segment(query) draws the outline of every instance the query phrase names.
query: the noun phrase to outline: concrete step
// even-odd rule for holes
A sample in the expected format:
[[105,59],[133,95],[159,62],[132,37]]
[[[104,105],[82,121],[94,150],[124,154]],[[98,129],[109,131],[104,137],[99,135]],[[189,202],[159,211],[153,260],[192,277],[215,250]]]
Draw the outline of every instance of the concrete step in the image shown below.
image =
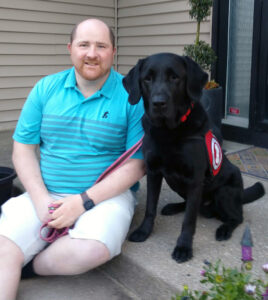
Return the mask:
[[132,292],[128,290],[113,279],[98,270],[94,270],[85,274],[77,276],[60,276],[40,277],[21,281],[17,297],[17,300],[88,300],[86,299],[95,300],[139,300]]
[[[198,219],[193,249],[194,253],[193,259],[188,262],[181,264],[177,263],[170,257],[181,230],[181,226],[183,218],[183,213],[173,216],[163,216],[159,213],[156,219],[154,230],[151,236],[144,243],[134,243],[126,241],[121,255],[102,267],[103,271],[111,276],[131,291],[144,300],[164,300],[169,299],[182,289],[183,285],[187,285],[192,289],[205,289],[200,283],[201,278],[200,273],[202,269],[204,260],[215,262],[220,258],[227,267],[237,267],[239,270],[241,266],[241,248],[240,243],[246,224],[249,224],[253,237],[254,244],[253,253],[254,260],[252,273],[259,278],[264,276],[261,266],[268,261],[267,255],[268,251],[267,219],[268,203],[268,195],[266,194],[263,198],[253,203],[244,206],[244,223],[239,226],[235,231],[231,239],[223,242],[219,242],[215,240],[215,230],[221,223],[214,219],[205,219],[200,216]],[[130,232],[140,224],[143,218],[145,203],[145,178],[141,186],[141,190],[138,196],[140,200],[131,228]],[[165,183],[162,188],[161,197],[159,203],[159,212],[164,205],[171,202],[175,202],[179,199],[177,195],[171,191]],[[245,187],[256,182],[256,178],[244,176]],[[268,191],[268,181],[263,181],[266,191]]]

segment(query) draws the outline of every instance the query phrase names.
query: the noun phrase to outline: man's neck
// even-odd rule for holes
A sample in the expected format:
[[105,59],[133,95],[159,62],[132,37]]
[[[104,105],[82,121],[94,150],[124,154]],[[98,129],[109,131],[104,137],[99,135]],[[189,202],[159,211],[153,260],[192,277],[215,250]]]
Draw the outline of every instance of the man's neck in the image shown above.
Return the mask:
[[77,86],[83,95],[87,98],[91,96],[99,90],[103,85],[107,79],[110,73],[109,73],[103,77],[96,80],[88,80],[84,79],[75,69],[76,80],[77,82]]

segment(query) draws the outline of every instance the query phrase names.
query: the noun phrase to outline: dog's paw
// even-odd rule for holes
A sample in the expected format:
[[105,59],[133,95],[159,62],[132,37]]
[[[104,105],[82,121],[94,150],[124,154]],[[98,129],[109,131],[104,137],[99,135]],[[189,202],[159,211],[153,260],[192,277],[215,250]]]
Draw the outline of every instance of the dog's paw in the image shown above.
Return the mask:
[[222,224],[221,227],[220,225],[216,231],[216,240],[219,241],[227,240],[231,237],[232,233],[232,229],[227,225],[226,224]]
[[134,242],[143,242],[149,237],[150,233],[147,233],[142,230],[138,229],[136,230],[131,234],[130,235],[128,238],[129,241]]
[[177,246],[174,249],[173,254],[172,252],[172,257],[177,263],[181,263],[185,262],[189,260],[193,257],[192,248],[185,247],[181,247]]
[[185,206],[186,206],[185,202],[181,202],[183,203],[171,203],[164,206],[161,212],[162,215],[166,215],[167,216],[176,214],[180,212],[183,212],[185,210]]

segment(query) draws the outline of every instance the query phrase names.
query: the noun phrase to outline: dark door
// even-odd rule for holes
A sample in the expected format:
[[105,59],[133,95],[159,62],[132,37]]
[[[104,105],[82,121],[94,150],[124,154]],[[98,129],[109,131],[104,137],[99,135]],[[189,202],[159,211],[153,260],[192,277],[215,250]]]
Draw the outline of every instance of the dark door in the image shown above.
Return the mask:
[[[248,106],[248,126],[241,127],[234,122],[224,123],[223,121],[222,131],[224,139],[249,144],[253,144],[257,146],[268,147],[268,16],[268,0],[254,0],[252,51],[251,66],[249,99]],[[229,43],[228,34],[230,15],[231,4],[236,4],[236,0],[214,0],[213,9],[212,45],[216,52],[218,58],[214,69],[212,73],[213,77],[222,85],[225,98],[225,108],[228,103],[228,72],[227,68],[228,62],[228,49]]]
[[252,69],[252,87],[251,100],[252,106],[251,123],[254,130],[260,131],[264,131],[268,132],[268,16],[268,0],[262,0],[257,7],[255,6],[256,11],[255,14],[255,35],[253,47],[253,52],[257,53],[253,58],[253,64],[257,67]]

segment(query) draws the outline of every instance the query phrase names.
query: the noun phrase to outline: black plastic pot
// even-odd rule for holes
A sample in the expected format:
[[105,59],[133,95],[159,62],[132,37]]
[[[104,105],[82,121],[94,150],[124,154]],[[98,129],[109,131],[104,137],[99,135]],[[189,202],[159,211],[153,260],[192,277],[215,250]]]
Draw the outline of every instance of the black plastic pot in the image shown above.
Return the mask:
[[204,89],[202,95],[201,100],[200,100],[202,104],[209,116],[213,123],[221,130],[221,126],[223,107],[223,96],[222,87],[218,87],[218,88],[207,90]]
[[209,118],[212,122],[214,124],[213,131],[216,136],[221,144],[223,139],[222,136],[221,129],[222,125],[223,109],[223,94],[222,87],[219,87],[214,89],[208,90],[203,89],[202,97],[201,97],[200,101],[208,115]]
[[12,193],[13,185],[13,181],[15,177],[17,176],[15,171],[14,170],[14,169],[6,167],[0,167],[0,205],[1,205],[7,200],[11,197]]

